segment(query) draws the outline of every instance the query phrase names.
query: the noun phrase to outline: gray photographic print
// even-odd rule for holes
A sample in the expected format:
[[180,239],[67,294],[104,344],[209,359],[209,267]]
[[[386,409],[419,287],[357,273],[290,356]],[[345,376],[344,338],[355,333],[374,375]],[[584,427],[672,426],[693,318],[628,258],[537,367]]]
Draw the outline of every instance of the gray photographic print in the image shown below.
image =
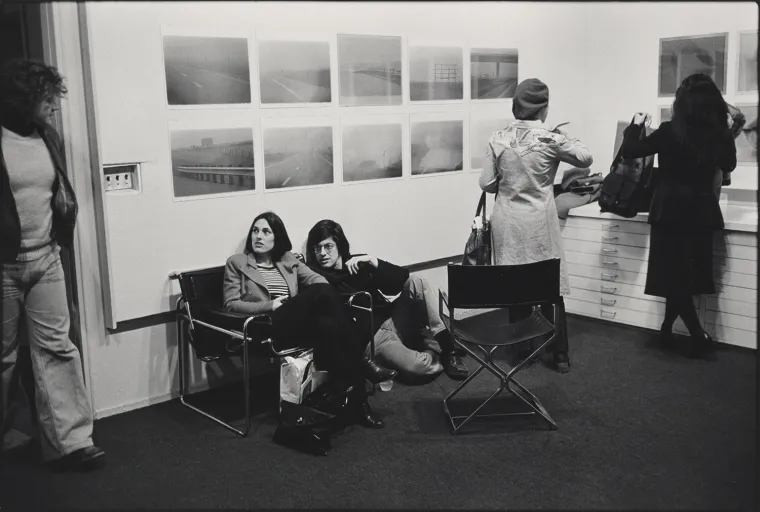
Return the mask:
[[470,57],[471,69],[471,99],[486,99],[513,98],[518,81],[518,49],[472,48]]
[[250,191],[255,189],[254,154],[252,128],[229,128],[225,129],[180,130],[170,131],[172,172],[174,196],[179,197]]
[[471,162],[471,170],[482,169],[489,139],[496,132],[508,126],[514,120],[507,118],[495,119],[483,119],[471,120],[470,150]]
[[455,100],[463,100],[463,53],[461,48],[424,46],[410,46],[409,51],[410,101]]
[[400,105],[402,101],[401,70],[401,37],[391,36],[338,35],[339,80],[340,106],[373,105]]
[[672,118],[672,106],[667,106],[669,107],[661,107],[660,110],[660,114],[659,112],[660,118],[659,123],[662,124],[663,122],[670,121]]
[[660,44],[659,82],[658,96],[669,96],[674,95],[677,89],[685,78],[696,73],[702,73],[711,77],[721,92],[726,93],[726,53],[727,37],[724,33],[720,35],[684,37],[661,39]]
[[328,42],[263,40],[258,43],[259,72],[261,104],[312,103],[331,103],[330,50]]
[[740,34],[739,47],[738,91],[742,92],[758,90],[757,58],[758,56],[758,32]]
[[320,185],[333,183],[333,143],[331,126],[289,127],[273,127],[265,128],[263,137],[265,185],[266,189],[274,189]]
[[745,164],[755,164],[758,162],[757,157],[757,120],[758,108],[757,104],[737,104],[736,107],[746,116],[746,122],[741,133],[735,140],[737,155],[737,162]]
[[411,175],[420,175],[463,170],[463,120],[451,120],[449,121],[420,121],[411,123]]
[[247,104],[251,102],[251,94],[247,39],[239,38],[185,36],[165,35],[163,39],[165,72],[168,105]]
[[398,178],[402,176],[402,128],[400,124],[376,124],[372,125],[343,126],[343,182],[349,182],[393,178]]

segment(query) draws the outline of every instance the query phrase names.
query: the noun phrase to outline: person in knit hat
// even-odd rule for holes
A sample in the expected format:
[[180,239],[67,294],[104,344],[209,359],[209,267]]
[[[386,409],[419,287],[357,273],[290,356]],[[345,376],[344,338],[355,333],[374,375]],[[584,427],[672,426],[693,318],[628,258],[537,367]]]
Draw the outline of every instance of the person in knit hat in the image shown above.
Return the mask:
[[[577,139],[556,128],[551,130],[544,125],[549,107],[549,91],[546,84],[535,78],[529,78],[518,84],[513,99],[512,111],[516,120],[492,135],[488,143],[479,184],[483,191],[497,193],[491,218],[494,265],[512,265],[527,264],[556,258],[560,259],[560,291],[562,296],[570,294],[569,280],[563,249],[557,208],[554,198],[554,180],[560,161],[584,169],[591,166],[593,159],[589,149]],[[569,371],[568,343],[563,301],[559,303],[558,336],[549,348],[553,355],[552,366],[559,372]],[[513,321],[527,318],[533,309],[529,308],[510,308],[510,316]],[[545,318],[554,318],[551,304],[542,306]]]

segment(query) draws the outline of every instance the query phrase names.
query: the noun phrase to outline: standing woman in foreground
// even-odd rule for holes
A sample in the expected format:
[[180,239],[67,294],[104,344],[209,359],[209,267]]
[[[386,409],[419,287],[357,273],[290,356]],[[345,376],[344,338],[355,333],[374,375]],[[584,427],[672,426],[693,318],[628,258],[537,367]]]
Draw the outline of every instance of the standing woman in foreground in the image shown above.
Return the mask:
[[264,212],[254,219],[246,240],[244,253],[231,256],[226,262],[223,293],[224,307],[229,311],[253,315],[269,314],[272,318],[273,338],[284,344],[314,349],[315,365],[331,373],[334,379],[339,379],[352,386],[358,401],[357,417],[360,423],[371,428],[382,428],[385,424],[371,412],[365,386],[365,378],[374,383],[390,380],[396,375],[395,371],[382,368],[364,357],[365,345],[347,313],[345,305],[333,287],[321,276],[311,270],[291,253],[292,245],[282,220],[272,212]]
[[[583,143],[556,128],[551,130],[543,124],[548,115],[549,95],[548,87],[538,79],[532,78],[522,82],[517,86],[513,100],[512,112],[516,120],[504,129],[496,132],[489,140],[479,183],[482,190],[496,194],[491,223],[494,251],[494,265],[518,265],[559,258],[561,271],[560,291],[562,296],[569,295],[570,289],[553,189],[554,179],[560,162],[565,162],[580,168],[588,168],[593,161],[590,151]],[[569,370],[568,344],[563,301],[560,305],[561,325],[557,326],[558,337],[551,347],[555,369],[563,373]],[[510,314],[513,321],[530,316],[531,308],[511,308]],[[544,306],[544,313],[552,313]]]
[[666,298],[665,318],[661,328],[661,341],[667,348],[672,344],[672,326],[680,314],[691,335],[690,357],[700,357],[712,344],[712,338],[701,328],[692,295],[715,293],[712,264],[714,232],[725,226],[713,183],[720,182],[722,172],[732,172],[736,166],[736,147],[728,123],[729,111],[720,91],[709,76],[695,73],[684,80],[676,92],[672,120],[661,124],[659,128],[646,138],[639,140],[640,129],[649,115],[637,112],[632,125],[625,130],[622,146],[622,158],[635,158],[659,154],[659,167],[655,182],[648,221],[651,225],[650,246],[645,294]]

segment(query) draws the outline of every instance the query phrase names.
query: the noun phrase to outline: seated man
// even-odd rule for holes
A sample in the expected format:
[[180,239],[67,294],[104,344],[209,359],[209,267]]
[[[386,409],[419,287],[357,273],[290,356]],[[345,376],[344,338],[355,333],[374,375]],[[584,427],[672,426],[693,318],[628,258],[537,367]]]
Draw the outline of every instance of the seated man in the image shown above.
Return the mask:
[[[455,349],[450,333],[446,329],[439,315],[437,291],[422,278],[410,275],[406,269],[365,254],[350,255],[349,244],[340,225],[330,220],[321,220],[310,230],[307,240],[307,262],[312,269],[323,276],[341,293],[370,292],[373,299],[374,335],[376,356],[386,368],[398,370],[400,378],[408,380],[445,371],[452,379],[463,380],[468,374],[468,370]],[[434,340],[423,338],[422,332],[426,327],[432,333]]]

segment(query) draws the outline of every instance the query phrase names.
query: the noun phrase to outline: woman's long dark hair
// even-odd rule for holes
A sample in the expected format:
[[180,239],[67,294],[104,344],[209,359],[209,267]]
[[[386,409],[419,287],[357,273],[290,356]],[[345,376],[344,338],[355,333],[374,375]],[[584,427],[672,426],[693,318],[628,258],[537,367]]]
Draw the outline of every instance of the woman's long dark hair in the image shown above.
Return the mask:
[[325,239],[329,238],[333,238],[339,253],[344,262],[350,258],[350,246],[341,226],[338,223],[328,219],[324,219],[315,224],[308,233],[307,240],[307,252],[306,257],[308,263],[316,263],[316,258],[314,252],[314,248]]
[[249,230],[245,245],[245,254],[253,254],[253,249],[251,240],[251,236],[255,224],[258,220],[263,219],[267,221],[274,235],[274,246],[271,252],[271,257],[273,262],[279,261],[287,251],[292,250],[292,244],[283,222],[279,216],[273,212],[268,211],[260,214],[254,219]]
[[699,73],[691,75],[684,80],[677,90],[672,109],[673,113],[672,126],[676,139],[682,147],[695,157],[697,164],[717,159],[721,146],[730,135],[727,119],[728,115],[728,107],[720,91],[711,78],[704,74]]

